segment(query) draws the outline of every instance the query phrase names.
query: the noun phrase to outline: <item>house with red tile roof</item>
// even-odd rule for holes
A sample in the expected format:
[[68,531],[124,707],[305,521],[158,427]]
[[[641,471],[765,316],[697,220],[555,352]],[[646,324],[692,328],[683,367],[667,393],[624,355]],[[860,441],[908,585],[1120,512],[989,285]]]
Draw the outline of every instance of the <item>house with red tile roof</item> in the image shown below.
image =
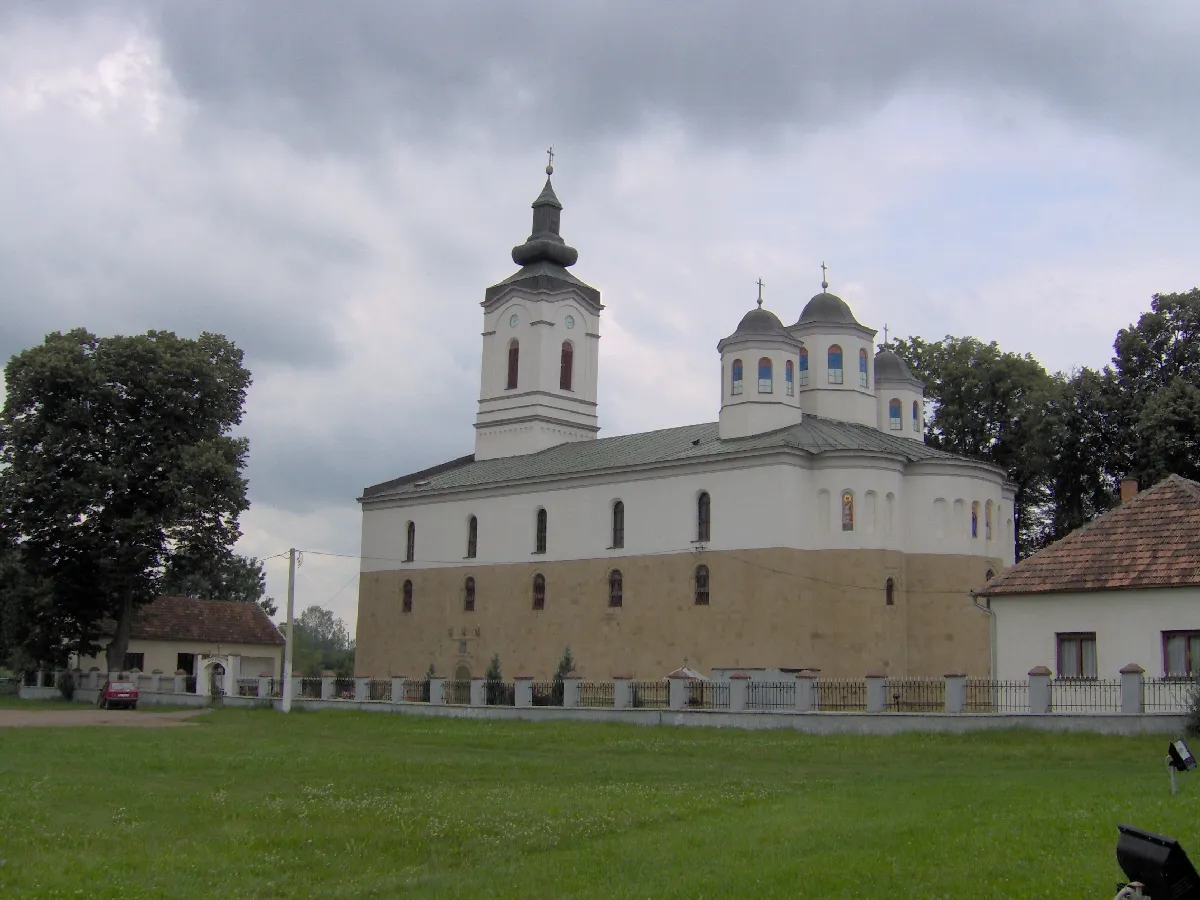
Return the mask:
[[999,574],[976,593],[993,612],[995,671],[1001,679],[1024,678],[1034,666],[1047,666],[1057,678],[1116,678],[1121,668],[1132,662],[1143,667],[1148,677],[1182,677],[1200,674],[1200,484],[1174,474],[1140,494],[1135,481],[1122,483],[1122,505]]
[[[253,603],[231,602],[162,595],[139,610],[131,629],[131,637],[122,670],[149,673],[173,674],[180,670],[187,675],[196,675],[203,659],[216,656],[241,656],[240,673],[247,678],[265,675],[279,677],[285,640],[261,607]],[[104,672],[106,666],[104,650],[96,656],[79,658],[75,664],[85,672],[95,667]]]

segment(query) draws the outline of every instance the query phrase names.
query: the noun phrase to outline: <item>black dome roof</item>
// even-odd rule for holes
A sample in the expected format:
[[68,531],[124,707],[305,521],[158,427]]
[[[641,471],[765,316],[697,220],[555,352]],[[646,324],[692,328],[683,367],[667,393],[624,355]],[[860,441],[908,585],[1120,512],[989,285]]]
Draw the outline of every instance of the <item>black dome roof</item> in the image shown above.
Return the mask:
[[903,359],[891,350],[880,350],[875,357],[875,380],[915,380],[908,366]]
[[797,324],[812,322],[824,322],[854,324],[859,324],[855,318],[848,304],[836,295],[824,291],[811,298],[804,308],[801,314]]
[[754,334],[777,334],[786,336],[787,332],[781,322],[775,314],[765,309],[758,307],[750,311],[743,317],[734,333],[734,336]]

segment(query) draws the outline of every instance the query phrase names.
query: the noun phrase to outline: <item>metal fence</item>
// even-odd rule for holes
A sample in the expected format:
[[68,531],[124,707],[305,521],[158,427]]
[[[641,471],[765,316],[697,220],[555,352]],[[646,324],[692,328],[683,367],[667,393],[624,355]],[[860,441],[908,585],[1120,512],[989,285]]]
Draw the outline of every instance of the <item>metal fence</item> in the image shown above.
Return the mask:
[[865,711],[867,707],[866,681],[817,679],[815,686],[816,709],[823,711]]
[[1143,683],[1143,707],[1146,712],[1184,713],[1189,711],[1194,693],[1200,690],[1200,682],[1188,679],[1145,679]]
[[631,700],[631,706],[635,708],[667,708],[669,704],[669,681],[664,680],[651,682],[639,681],[632,682],[630,686]]
[[500,706],[515,706],[515,684],[496,681],[485,681],[485,701],[487,705]]
[[238,696],[251,697],[259,697],[259,678],[238,678],[236,687]]
[[[196,693],[197,689],[197,683],[196,676],[192,675],[185,677],[184,688],[185,693]],[[319,692],[317,696],[319,697]]]
[[308,677],[300,679],[299,699],[321,699],[322,695],[322,679],[318,677]]
[[975,679],[968,678],[965,683],[965,712],[989,713],[994,712],[1004,713],[1029,712],[1028,681]]
[[403,700],[407,702],[430,702],[430,682],[427,678],[420,680],[405,680],[404,686]]
[[447,680],[444,684],[444,703],[451,705],[468,705],[470,702],[470,688],[471,682],[468,680]]
[[269,678],[267,684],[267,696],[273,698],[277,698],[281,697],[281,680],[277,678]]
[[794,710],[796,706],[796,682],[764,682],[751,680],[748,685],[747,692],[747,708],[752,709],[777,710]]
[[692,680],[687,683],[686,707],[693,709],[728,709],[730,702],[730,683],[723,681]]
[[614,704],[614,684],[610,682],[581,682],[579,688],[579,699],[578,703],[579,707],[600,708],[612,708]]
[[562,680],[552,682],[532,682],[532,706],[563,706],[564,686]]
[[367,699],[371,701],[391,701],[392,697],[392,682],[390,678],[388,679],[373,679],[368,682],[368,695]]
[[899,679],[888,679],[885,685],[885,710],[899,712],[940,712],[945,710],[945,681],[940,679],[901,678]]
[[1117,712],[1121,711],[1121,680],[1079,679],[1055,679],[1051,685],[1051,711]]

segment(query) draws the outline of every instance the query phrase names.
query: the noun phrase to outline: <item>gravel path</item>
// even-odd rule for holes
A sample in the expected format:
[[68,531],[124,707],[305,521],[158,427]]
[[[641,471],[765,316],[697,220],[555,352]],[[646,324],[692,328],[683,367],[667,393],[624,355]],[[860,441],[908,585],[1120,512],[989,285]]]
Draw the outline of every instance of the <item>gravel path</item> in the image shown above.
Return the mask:
[[185,720],[211,711],[203,709],[161,713],[127,710],[102,710],[95,708],[84,707],[76,710],[38,710],[0,709],[0,727],[64,727],[87,726],[118,726],[152,728],[185,726],[195,724]]

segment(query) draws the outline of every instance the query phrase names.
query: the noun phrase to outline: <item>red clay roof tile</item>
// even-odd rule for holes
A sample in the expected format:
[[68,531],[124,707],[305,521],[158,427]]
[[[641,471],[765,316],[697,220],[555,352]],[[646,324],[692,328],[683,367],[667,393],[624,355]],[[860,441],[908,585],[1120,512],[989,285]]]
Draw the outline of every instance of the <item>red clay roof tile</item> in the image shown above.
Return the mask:
[[205,600],[174,596],[160,596],[139,610],[131,628],[131,638],[147,640],[181,641],[282,646],[286,641],[260,606],[252,603]]

